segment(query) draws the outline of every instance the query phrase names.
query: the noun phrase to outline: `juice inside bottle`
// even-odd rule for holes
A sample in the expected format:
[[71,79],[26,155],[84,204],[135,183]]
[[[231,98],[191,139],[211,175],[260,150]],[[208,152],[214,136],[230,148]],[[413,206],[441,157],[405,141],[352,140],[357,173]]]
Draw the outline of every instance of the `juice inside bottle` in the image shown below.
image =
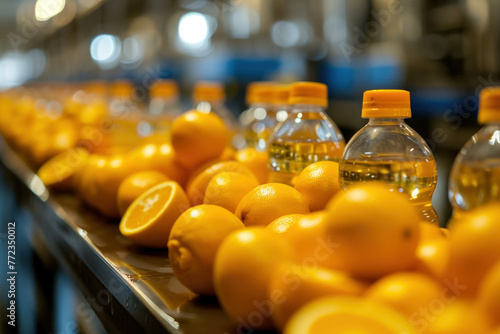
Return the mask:
[[432,196],[437,183],[437,174],[436,163],[432,153],[423,139],[404,122],[404,118],[411,117],[411,113],[408,92],[400,90],[377,90],[364,92],[362,118],[369,118],[368,124],[358,131],[348,143],[339,166],[339,182],[344,189],[363,182],[381,181],[389,185],[395,190],[405,194],[426,221],[438,224],[438,217],[432,205]]
[[247,86],[246,102],[249,107],[239,116],[239,122],[241,126],[241,130],[245,140],[245,146],[262,150],[266,149],[268,139],[276,123],[275,113],[271,111],[271,99],[273,87],[275,84],[271,82],[252,82]]
[[469,210],[492,201],[500,201],[500,87],[490,87],[482,90],[480,96],[480,105],[478,117],[478,122],[484,125],[464,146],[457,156],[452,168],[449,185],[449,198],[454,210],[453,215],[454,220],[460,217]]
[[314,162],[327,160],[338,161],[342,154],[345,144],[342,134],[335,124],[324,112],[327,105],[327,87],[321,83],[300,82],[291,85],[289,102],[291,109],[286,118],[275,130],[270,140],[268,150],[271,171],[269,181],[293,185],[295,176],[306,167]]
[[435,160],[431,158],[409,161],[404,160],[403,156],[381,156],[375,158],[367,157],[367,160],[357,159],[343,161],[341,173],[342,183],[345,188],[360,182],[381,181],[391,185],[395,189],[409,195],[409,199],[428,221],[435,221],[437,217],[430,200],[437,184],[436,165]]

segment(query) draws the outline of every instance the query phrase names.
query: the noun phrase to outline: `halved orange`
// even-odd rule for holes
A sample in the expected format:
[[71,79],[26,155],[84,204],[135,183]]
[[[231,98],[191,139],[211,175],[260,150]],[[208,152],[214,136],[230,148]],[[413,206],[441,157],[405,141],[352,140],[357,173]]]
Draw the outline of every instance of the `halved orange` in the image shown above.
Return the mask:
[[124,236],[138,244],[143,246],[155,248],[166,248],[172,226],[178,217],[186,210],[190,207],[189,199],[179,184],[173,181],[167,181],[149,189],[135,200],[129,207],[125,213],[120,223],[119,229]]
[[416,330],[411,326],[405,317],[396,311],[384,305],[364,298],[348,297],[324,297],[311,302],[307,304],[296,312],[291,318],[285,327],[284,334],[345,334],[349,333],[364,334],[371,334],[375,333],[386,334],[417,334]]
[[86,162],[89,156],[88,150],[78,147],[69,149],[55,156],[42,165],[37,174],[44,184],[46,186],[56,190],[68,190],[72,189],[73,184],[72,180],[74,176],[83,166]]

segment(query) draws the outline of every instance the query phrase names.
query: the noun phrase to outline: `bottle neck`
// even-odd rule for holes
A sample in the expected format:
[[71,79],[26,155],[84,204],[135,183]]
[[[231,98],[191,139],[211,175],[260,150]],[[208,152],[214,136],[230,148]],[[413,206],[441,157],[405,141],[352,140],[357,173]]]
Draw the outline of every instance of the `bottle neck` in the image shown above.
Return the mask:
[[326,108],[318,105],[310,104],[295,104],[291,106],[290,112],[292,113],[309,112],[313,112],[324,113]]
[[368,124],[369,125],[395,125],[403,123],[405,123],[403,118],[370,118]]

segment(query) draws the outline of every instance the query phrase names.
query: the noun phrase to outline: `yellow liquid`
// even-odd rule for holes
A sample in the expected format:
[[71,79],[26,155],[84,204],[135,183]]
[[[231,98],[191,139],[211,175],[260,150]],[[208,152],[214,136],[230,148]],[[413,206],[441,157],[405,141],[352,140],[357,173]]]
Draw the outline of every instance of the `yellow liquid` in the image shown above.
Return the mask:
[[453,170],[451,178],[451,188],[452,196],[451,200],[454,211],[454,218],[456,218],[465,212],[486,203],[493,201],[500,201],[500,159],[491,159],[480,163],[462,164],[458,166]]
[[431,200],[437,181],[437,175],[435,159],[426,159],[424,160],[409,161],[393,160],[347,160],[342,163],[339,168],[341,186],[346,189],[361,182],[380,181],[387,183],[393,188],[407,195],[409,199],[421,214],[424,220],[437,224],[439,223],[437,214],[432,206]]
[[277,182],[292,185],[294,184],[293,180],[296,175],[309,165],[315,162],[329,160],[338,162],[344,150],[345,145],[344,142],[274,142],[269,145],[268,149],[271,165],[271,170],[269,182]]

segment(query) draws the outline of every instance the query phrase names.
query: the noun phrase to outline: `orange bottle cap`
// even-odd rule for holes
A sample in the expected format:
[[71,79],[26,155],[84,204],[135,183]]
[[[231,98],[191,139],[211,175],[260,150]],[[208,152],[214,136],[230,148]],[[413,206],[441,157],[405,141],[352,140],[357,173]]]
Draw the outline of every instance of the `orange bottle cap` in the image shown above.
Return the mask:
[[206,101],[212,103],[222,102],[225,98],[224,86],[218,82],[204,81],[200,81],[195,84],[193,94],[193,99],[196,103]]
[[410,97],[410,93],[404,90],[388,89],[383,89],[381,90],[373,90],[365,91],[363,97],[362,118],[411,118]]
[[291,86],[290,85],[280,84],[282,85],[279,84],[275,85],[272,92],[272,96],[271,103],[275,104],[276,105],[288,105],[289,102]]
[[313,82],[297,82],[292,84],[290,88],[290,94],[288,104],[292,105],[295,104],[309,104],[318,105],[323,107],[327,107],[328,103],[328,91],[327,86],[321,83]]
[[488,87],[481,90],[480,95],[479,109],[478,116],[478,123],[485,124],[491,122],[500,122],[500,87]]
[[123,97],[128,97],[132,96],[134,88],[134,86],[132,82],[128,80],[115,80],[111,85],[111,94],[112,96]]
[[177,97],[179,94],[179,89],[178,85],[176,81],[171,79],[161,79],[157,80],[151,85],[150,90],[150,96],[154,98],[159,97],[164,97],[168,98],[173,97]]
[[273,88],[276,83],[265,81],[255,82],[250,83],[247,87],[246,97],[246,101],[247,105],[251,105],[259,103],[271,103],[271,97]]

